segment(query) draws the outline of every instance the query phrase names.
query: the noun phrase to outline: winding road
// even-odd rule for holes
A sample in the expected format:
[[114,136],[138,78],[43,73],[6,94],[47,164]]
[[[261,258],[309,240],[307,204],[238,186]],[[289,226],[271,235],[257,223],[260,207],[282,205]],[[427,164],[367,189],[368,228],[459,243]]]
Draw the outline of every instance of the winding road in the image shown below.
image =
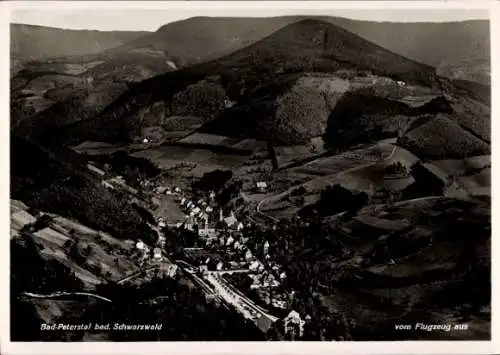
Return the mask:
[[49,294],[42,294],[27,292],[23,292],[22,295],[33,298],[42,299],[54,299],[63,297],[74,296],[83,296],[95,298],[104,301],[112,303],[112,300],[96,294],[85,292],[56,292]]

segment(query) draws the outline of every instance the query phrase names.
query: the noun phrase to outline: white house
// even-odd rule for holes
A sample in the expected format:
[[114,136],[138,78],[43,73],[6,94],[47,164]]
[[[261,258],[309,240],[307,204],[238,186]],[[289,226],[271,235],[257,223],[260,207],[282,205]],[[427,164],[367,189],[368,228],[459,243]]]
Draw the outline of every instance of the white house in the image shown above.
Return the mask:
[[177,187],[174,189],[174,192],[178,193],[181,192],[181,189]]
[[282,280],[286,278],[286,274],[287,273],[283,272],[280,274],[280,279],[282,279]]
[[186,219],[186,221],[184,223],[184,228],[191,231],[194,230],[194,222],[193,218],[188,216]]
[[217,233],[216,229],[212,228],[208,228],[208,226],[205,226],[205,227],[198,230],[198,235],[201,237],[208,237],[213,238],[211,237],[216,237]]
[[145,139],[144,137],[143,142],[145,144],[149,143],[149,141],[146,137]]
[[234,215],[231,215],[231,216],[224,218],[224,221],[228,227],[232,227],[233,226],[238,222],[236,218],[235,219]]
[[160,186],[156,188],[156,192],[157,194],[161,194],[165,193],[166,189],[166,187],[162,186]]
[[273,299],[272,301],[272,305],[277,308],[285,309],[287,305],[285,301],[283,300]]
[[239,232],[240,231],[244,229],[244,226],[242,222],[239,222],[236,228]]
[[187,201],[186,198],[182,198],[180,202],[180,205],[184,205],[186,202]]
[[397,85],[401,86],[401,87],[406,85],[407,84],[403,81],[397,81],[397,83],[396,81]]
[[277,280],[273,279],[272,278],[270,286],[275,288],[280,286],[280,284]]
[[144,244],[142,241],[138,241],[136,244],[136,248],[140,250],[143,250],[145,245]]
[[259,282],[257,281],[255,282],[250,285],[250,289],[258,289],[262,287],[262,284]]
[[250,250],[248,248],[247,251],[245,253],[245,258],[247,261],[250,260],[253,256]]
[[102,176],[105,175],[105,172],[102,170],[98,168],[91,164],[87,164],[87,168],[92,171]]
[[104,187],[109,189],[114,190],[115,188],[112,184],[107,181],[102,181],[101,183]]
[[178,266],[174,264],[169,264],[167,267],[166,273],[169,277],[173,278],[177,274],[178,268]]
[[162,258],[162,253],[160,248],[154,248],[153,253],[154,258],[158,260]]
[[269,244],[267,240],[264,243],[263,247],[263,251],[264,255],[268,254],[269,248]]
[[221,271],[223,268],[223,263],[222,261],[218,261],[220,262],[216,265],[216,269],[219,271]]
[[234,241],[234,238],[231,236],[229,236],[226,242],[226,246],[227,246],[231,245]]
[[303,335],[305,322],[306,321],[302,320],[298,312],[292,310],[284,320],[284,326],[285,334],[287,334],[294,333],[300,337]]
[[208,214],[209,213],[213,212],[213,208],[209,206],[207,206],[205,210]]
[[256,260],[257,261],[252,262],[248,268],[252,271],[256,271],[259,267],[260,263]]
[[266,191],[268,186],[266,182],[262,181],[258,181],[256,184],[257,189],[261,192],[265,192]]

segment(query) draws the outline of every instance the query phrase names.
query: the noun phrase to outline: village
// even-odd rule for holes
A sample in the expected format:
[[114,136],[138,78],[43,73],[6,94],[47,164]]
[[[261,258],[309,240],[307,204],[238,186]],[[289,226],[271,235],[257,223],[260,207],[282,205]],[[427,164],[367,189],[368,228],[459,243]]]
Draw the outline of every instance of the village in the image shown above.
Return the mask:
[[[156,225],[149,225],[158,235],[156,245],[150,246],[142,240],[134,241],[140,264],[145,269],[160,267],[166,277],[174,277],[180,268],[189,274],[208,299],[224,302],[232,306],[244,317],[251,321],[265,333],[281,318],[284,334],[295,339],[303,336],[305,325],[311,320],[309,315],[302,316],[289,307],[295,291],[288,292],[282,285],[287,276],[280,264],[275,261],[268,241],[264,241],[258,250],[249,248],[254,226],[251,220],[240,220],[233,210],[225,211],[216,201],[215,191],[202,192],[206,195],[195,200],[179,186],[154,186],[150,181],[141,181],[141,187],[148,192],[154,205],[163,197],[172,198],[184,215],[183,220],[169,221],[163,216],[156,216]],[[188,233],[197,237],[196,247],[182,247],[182,259],[172,262],[171,257],[172,253],[166,249],[166,234],[178,235],[183,233]],[[102,178],[101,185],[112,190],[120,190],[131,195],[132,201],[136,201],[141,193],[127,184],[121,176],[104,179],[106,173],[90,162],[86,167]],[[231,283],[233,276],[248,278],[243,282],[237,282],[250,287],[239,288]],[[255,188],[263,192],[267,187],[266,182],[258,181]],[[255,296],[250,299],[249,293]]]

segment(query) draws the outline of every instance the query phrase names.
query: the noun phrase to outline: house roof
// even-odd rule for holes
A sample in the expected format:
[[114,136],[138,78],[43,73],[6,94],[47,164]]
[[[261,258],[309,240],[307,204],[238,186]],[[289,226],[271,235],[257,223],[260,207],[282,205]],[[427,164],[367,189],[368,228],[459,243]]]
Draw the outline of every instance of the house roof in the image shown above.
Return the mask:
[[289,319],[291,318],[300,319],[300,317],[299,313],[293,310],[287,315],[287,317],[285,318]]
[[237,223],[237,219],[233,216],[229,216],[229,217],[224,218],[225,223],[229,226],[233,225],[233,224]]

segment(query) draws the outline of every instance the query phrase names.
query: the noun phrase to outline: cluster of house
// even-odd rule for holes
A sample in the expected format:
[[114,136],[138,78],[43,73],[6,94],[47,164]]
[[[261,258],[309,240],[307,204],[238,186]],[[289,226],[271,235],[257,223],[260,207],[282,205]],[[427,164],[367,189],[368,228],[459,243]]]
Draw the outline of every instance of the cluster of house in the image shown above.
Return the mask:
[[259,261],[256,259],[251,263],[249,268],[251,272],[248,276],[252,279],[252,283],[249,288],[255,290],[263,301],[277,308],[285,309],[288,305],[287,300],[287,296],[283,291],[281,287],[281,282],[286,279],[286,274],[282,269],[281,265],[275,262],[270,260],[269,249],[269,243],[265,240],[263,247],[264,260],[266,260],[267,268]]
[[139,239],[136,243],[136,249],[140,251],[142,256],[143,261],[144,260],[149,258],[150,257],[150,253],[151,251],[149,246],[142,241],[140,240]]
[[[234,211],[230,211],[226,216],[222,209],[216,209],[215,192],[210,192],[207,198],[195,200],[184,197],[180,188],[176,187],[172,188],[160,186],[154,190],[158,194],[176,195],[176,199],[186,216],[186,220],[178,226],[191,231],[197,231],[200,238],[204,238],[206,248],[193,248],[199,251],[214,249],[224,252],[224,257],[208,256],[198,264],[198,271],[205,272],[209,269],[229,272],[247,270],[247,275],[252,281],[250,289],[255,290],[261,299],[268,304],[276,308],[284,309],[288,307],[288,296],[281,288],[281,282],[286,278],[286,274],[278,263],[272,261],[269,252],[269,243],[265,241],[262,248],[262,254],[266,265],[257,258],[247,246],[249,238],[244,236],[244,230],[252,227],[249,222],[246,226],[236,218]],[[284,320],[285,332],[299,337],[303,335],[305,322],[296,311],[291,311]],[[156,247],[153,251],[153,258],[161,260],[161,249]],[[255,185],[260,191],[265,191],[268,185],[264,182],[260,182]],[[166,226],[164,218],[158,218],[158,227],[162,228]],[[159,246],[163,242],[159,240]]]
[[136,249],[140,251],[141,252],[142,260],[143,261],[148,260],[151,256],[154,260],[161,261],[162,259],[162,250],[160,247],[156,247],[151,250],[151,248],[141,240],[136,241]]
[[[263,253],[267,266],[254,255],[251,250],[247,247],[248,237],[244,237],[242,233],[237,232],[232,234],[222,233],[206,247],[217,248],[217,251],[223,251],[226,260],[217,260],[215,265],[209,257],[199,266],[199,271],[203,272],[209,269],[210,264],[214,264],[217,271],[224,271],[230,273],[237,269],[242,270],[246,270],[248,276],[252,281],[250,289],[255,290],[257,294],[264,302],[277,308],[283,309],[287,309],[287,295],[280,286],[282,281],[286,278],[286,274],[280,265],[273,261],[270,261],[269,250],[269,244],[266,240],[263,247]],[[227,259],[233,259],[228,262]]]
[[154,189],[156,194],[176,195],[178,195],[183,191],[178,187],[171,187],[173,188],[166,186],[159,186]]
[[216,238],[219,233],[226,230],[240,231],[245,227],[243,223],[238,221],[233,211],[230,211],[229,215],[224,215],[223,209],[219,209],[218,214],[215,210],[215,205],[214,201],[215,197],[215,193],[211,192],[209,196],[209,201],[202,199],[195,201],[179,196],[178,201],[182,210],[186,213],[186,219],[183,225],[185,229],[192,231],[197,231],[199,236],[211,239]]

